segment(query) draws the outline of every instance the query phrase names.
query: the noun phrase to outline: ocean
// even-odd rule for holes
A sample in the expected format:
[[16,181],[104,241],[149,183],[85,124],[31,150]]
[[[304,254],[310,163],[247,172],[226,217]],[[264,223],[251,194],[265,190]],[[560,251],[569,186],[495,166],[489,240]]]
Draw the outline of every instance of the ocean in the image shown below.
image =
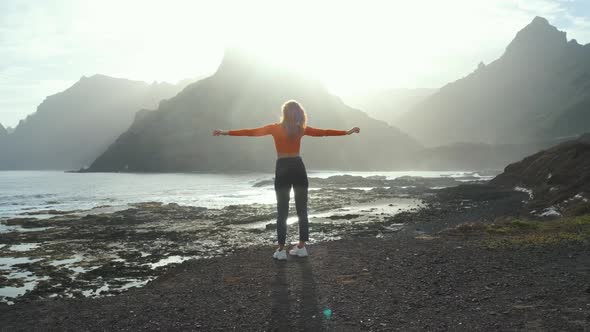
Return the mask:
[[[257,203],[270,204],[275,202],[275,195],[272,185],[260,187],[252,187],[259,181],[272,179],[274,174],[270,173],[220,174],[185,173],[150,174],[140,173],[67,173],[59,171],[0,171],[0,220],[15,217],[27,213],[52,210],[69,211],[118,210],[127,208],[130,203],[146,202],[153,201],[211,208],[221,208],[228,205]],[[457,177],[473,176],[477,178],[488,179],[490,175],[481,175],[475,172],[431,171],[358,172],[320,171],[308,171],[308,177],[326,178],[330,176],[345,174],[363,176],[381,175],[391,179],[403,176],[438,177],[442,176]],[[51,214],[35,214],[37,218],[49,217]]]

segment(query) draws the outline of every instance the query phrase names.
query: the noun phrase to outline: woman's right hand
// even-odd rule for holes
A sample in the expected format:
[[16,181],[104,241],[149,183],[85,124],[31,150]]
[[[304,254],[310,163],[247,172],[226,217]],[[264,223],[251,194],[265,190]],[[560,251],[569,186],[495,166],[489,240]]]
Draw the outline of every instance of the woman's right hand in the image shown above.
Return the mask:
[[354,127],[348,131],[347,134],[347,135],[351,135],[353,133],[360,133],[360,128],[358,127]]
[[212,134],[214,136],[227,135],[227,133],[225,131],[217,129],[215,129]]

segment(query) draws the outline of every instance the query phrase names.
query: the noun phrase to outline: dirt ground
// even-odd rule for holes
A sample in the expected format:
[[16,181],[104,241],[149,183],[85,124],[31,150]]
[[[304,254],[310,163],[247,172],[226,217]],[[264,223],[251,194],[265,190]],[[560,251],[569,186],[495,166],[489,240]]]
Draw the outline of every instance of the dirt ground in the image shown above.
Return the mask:
[[397,235],[379,239],[361,238],[322,243],[309,248],[311,256],[307,258],[290,258],[285,262],[272,261],[270,247],[250,248],[231,256],[186,262],[144,287],[118,296],[93,299],[68,299],[36,301],[1,307],[2,331],[29,330],[229,330],[252,331],[299,330],[303,331],[418,330],[550,330],[586,331],[590,326],[590,248],[586,245],[559,245],[553,246],[489,249],[479,238],[467,239],[449,235],[434,237]]

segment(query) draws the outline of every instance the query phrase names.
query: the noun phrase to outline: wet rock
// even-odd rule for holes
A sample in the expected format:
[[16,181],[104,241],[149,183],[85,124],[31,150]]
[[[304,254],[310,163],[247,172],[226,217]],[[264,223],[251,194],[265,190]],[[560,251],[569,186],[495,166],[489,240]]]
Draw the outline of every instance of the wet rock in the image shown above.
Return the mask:
[[358,214],[346,214],[344,215],[335,215],[329,216],[326,218],[333,220],[337,220],[342,219],[347,220],[359,218],[362,215]]
[[587,206],[588,198],[584,196],[590,193],[590,134],[586,134],[577,139],[562,143],[527,157],[521,161],[508,165],[503,172],[491,181],[491,185],[509,189],[524,188],[530,191],[531,195],[530,199],[527,203],[528,210],[540,210],[554,208],[560,208],[570,215],[581,215],[590,212],[590,206]]

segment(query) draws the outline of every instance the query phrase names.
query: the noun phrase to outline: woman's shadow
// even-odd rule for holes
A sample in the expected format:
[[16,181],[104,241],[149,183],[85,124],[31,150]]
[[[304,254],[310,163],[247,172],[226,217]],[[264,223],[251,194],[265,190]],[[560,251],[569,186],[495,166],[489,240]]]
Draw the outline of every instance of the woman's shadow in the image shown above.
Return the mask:
[[[272,307],[271,311],[272,321],[272,330],[293,330],[296,326],[298,330],[307,331],[321,331],[325,329],[322,323],[323,319],[322,313],[319,309],[317,301],[316,285],[313,276],[312,266],[310,262],[309,258],[292,258],[287,262],[276,262],[276,274],[271,284],[272,292]],[[296,300],[300,300],[300,308],[299,312],[294,311],[291,315],[291,308],[296,309]],[[290,289],[293,289],[294,285],[298,286],[291,295]],[[292,279],[290,284],[287,278],[288,273]]]

